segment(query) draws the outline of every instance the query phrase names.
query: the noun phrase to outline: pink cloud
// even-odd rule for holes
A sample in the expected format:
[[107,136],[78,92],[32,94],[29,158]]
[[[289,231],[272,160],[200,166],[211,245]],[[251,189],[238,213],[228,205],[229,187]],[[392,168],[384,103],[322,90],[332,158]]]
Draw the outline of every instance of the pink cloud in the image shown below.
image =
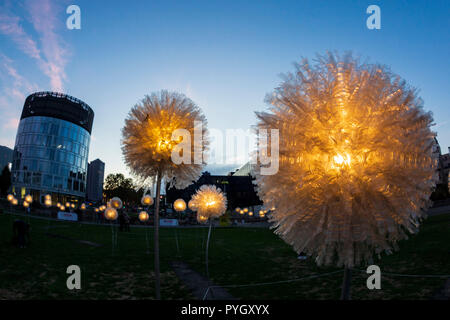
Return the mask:
[[31,83],[25,78],[20,75],[18,71],[14,68],[12,59],[8,57],[1,53],[0,54],[0,70],[4,68],[4,74],[8,75],[13,81],[8,80],[8,83],[13,85],[12,89],[9,89],[9,91],[13,96],[20,97],[22,101],[25,97],[23,91],[25,91],[25,95],[37,90],[37,85]]
[[26,4],[31,17],[31,21],[36,31],[39,33],[42,46],[42,51],[47,61],[44,72],[49,76],[52,89],[56,91],[63,91],[63,82],[66,80],[65,67],[67,63],[68,51],[55,30],[60,26],[62,29],[61,21],[56,19],[55,11],[57,12],[50,0],[42,0],[38,1],[34,0],[28,0]]
[[10,118],[12,119],[8,119],[6,123],[4,124],[3,128],[6,129],[17,129],[19,123],[19,119],[15,118]]
[[10,37],[22,51],[26,54],[31,57],[39,60],[41,59],[39,50],[37,47],[36,43],[24,30],[20,24],[20,18],[15,16],[9,16],[4,13],[0,13],[0,32]]
[[21,24],[21,19],[11,14],[0,13],[0,33],[10,37],[20,50],[30,57],[36,60],[38,66],[45,75],[49,77],[52,90],[56,91],[63,92],[64,82],[66,80],[65,67],[67,63],[68,52],[64,44],[58,35],[56,29],[60,23],[56,18],[55,12],[57,12],[49,0],[43,0],[39,1],[33,0],[26,1],[26,7],[30,15],[30,20],[40,39],[41,49],[39,49],[35,40],[28,34],[25,31]]

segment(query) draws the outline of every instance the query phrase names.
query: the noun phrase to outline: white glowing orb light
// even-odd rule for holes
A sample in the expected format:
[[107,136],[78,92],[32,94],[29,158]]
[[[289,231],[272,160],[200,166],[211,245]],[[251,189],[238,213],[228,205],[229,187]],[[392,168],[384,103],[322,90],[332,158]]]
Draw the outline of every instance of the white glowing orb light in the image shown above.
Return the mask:
[[33,199],[31,195],[26,195],[25,197],[25,201],[29,203],[29,204],[32,203]]
[[8,194],[7,199],[10,203],[14,198],[15,197],[11,194]]
[[62,211],[66,211],[64,210],[66,209],[64,205],[62,205],[58,208]]
[[62,206],[61,203],[58,202],[56,206],[59,208]]
[[75,208],[75,204],[72,203],[71,206],[72,210],[73,209]]
[[145,206],[149,206],[153,205],[153,199],[151,195],[144,195],[141,200],[141,204]]
[[141,222],[145,222],[148,221],[149,217],[149,215],[146,211],[142,211],[140,212],[138,217]]
[[235,211],[239,213],[241,211],[240,207],[236,207],[238,208],[235,208]]
[[249,211],[248,208],[244,208],[243,210],[245,214],[246,213]]
[[45,199],[44,204],[47,208],[51,207],[52,203],[52,201],[48,199]]
[[83,203],[80,208],[82,211],[86,210],[86,205]]
[[26,201],[23,202],[23,207],[26,208],[28,208],[30,205],[30,203]]
[[239,213],[242,215],[245,213],[244,210],[240,210]]
[[118,213],[116,209],[112,207],[110,207],[105,210],[105,218],[110,221],[115,220],[118,218]]
[[68,202],[66,202],[65,207],[70,208],[71,206],[72,205]]
[[44,197],[45,200],[51,200],[51,195],[50,194],[46,194]]
[[196,211],[196,207],[194,201],[191,199],[188,203],[188,208],[193,211]]
[[123,203],[121,199],[118,197],[113,197],[111,200],[111,206],[116,209],[121,209],[123,207]]
[[249,211],[248,214],[249,216],[253,216],[253,212],[251,211]]
[[175,210],[178,212],[180,212],[186,210],[186,202],[182,199],[177,199],[174,203],[173,205]]

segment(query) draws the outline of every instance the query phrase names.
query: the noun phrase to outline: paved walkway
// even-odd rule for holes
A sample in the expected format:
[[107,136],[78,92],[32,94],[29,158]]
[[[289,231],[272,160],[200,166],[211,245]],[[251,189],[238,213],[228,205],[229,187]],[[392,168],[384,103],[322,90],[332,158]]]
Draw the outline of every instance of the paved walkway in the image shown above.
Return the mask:
[[[209,286],[215,286],[214,284],[208,281],[208,279],[203,276],[195,271],[189,268],[189,266],[183,262],[179,261],[171,262],[171,266],[178,277],[192,292],[195,297],[200,300],[203,300],[206,292]],[[209,290],[205,300],[237,300],[232,296],[224,289],[220,287],[215,287]]]

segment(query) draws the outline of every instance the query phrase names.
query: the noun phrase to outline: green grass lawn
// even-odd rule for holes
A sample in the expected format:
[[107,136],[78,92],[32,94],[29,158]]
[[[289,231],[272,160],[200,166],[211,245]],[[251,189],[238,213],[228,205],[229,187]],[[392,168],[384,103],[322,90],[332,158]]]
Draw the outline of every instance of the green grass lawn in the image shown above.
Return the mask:
[[[131,228],[131,233],[118,233],[118,247],[113,256],[111,245],[111,227],[30,218],[32,243],[29,248],[19,249],[10,244],[14,216],[2,214],[0,218],[0,299],[154,299],[153,262],[153,234],[151,229]],[[213,283],[222,285],[257,283],[293,279],[338,270],[337,268],[318,268],[312,260],[300,261],[292,249],[269,230],[260,228],[217,228],[213,230],[210,247],[210,272]],[[385,272],[409,274],[450,274],[450,215],[442,215],[426,219],[418,235],[400,243],[400,251],[375,262]],[[181,260],[200,273],[205,273],[204,258],[204,248],[207,228],[162,228],[160,232],[162,285],[162,299],[194,299],[189,291],[177,277],[169,265],[171,261]],[[339,299],[343,272],[325,277],[283,284],[227,289],[234,297],[242,299]],[[411,278],[388,276],[382,276],[381,290],[368,290],[366,286],[367,274],[355,272],[352,282],[352,299],[430,299],[445,282],[444,278]],[[66,267],[74,264],[80,266],[82,271],[82,290],[69,291],[66,287]],[[97,248],[74,240],[86,240],[103,245]],[[147,255],[146,231],[149,237],[150,253]],[[177,231],[179,240],[179,251],[174,238]]]

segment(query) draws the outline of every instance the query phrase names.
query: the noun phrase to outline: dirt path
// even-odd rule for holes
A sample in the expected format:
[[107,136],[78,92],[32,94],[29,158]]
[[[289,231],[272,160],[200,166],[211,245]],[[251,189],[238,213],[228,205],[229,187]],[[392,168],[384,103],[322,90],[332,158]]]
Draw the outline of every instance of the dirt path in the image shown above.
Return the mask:
[[[171,262],[171,266],[176,274],[180,280],[184,282],[186,286],[190,289],[195,297],[200,300],[203,300],[206,292],[209,286],[215,286],[212,282],[208,283],[208,281],[205,277],[193,270],[189,268],[189,266],[183,262],[179,261]],[[205,300],[237,300],[223,288],[219,287],[215,287],[209,290]]]

